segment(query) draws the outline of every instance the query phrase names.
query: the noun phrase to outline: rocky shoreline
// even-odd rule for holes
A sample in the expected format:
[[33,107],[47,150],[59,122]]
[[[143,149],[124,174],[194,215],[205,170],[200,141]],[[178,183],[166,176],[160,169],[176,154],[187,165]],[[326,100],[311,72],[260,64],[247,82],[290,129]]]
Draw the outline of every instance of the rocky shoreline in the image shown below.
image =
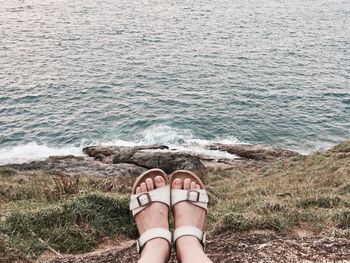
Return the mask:
[[205,147],[209,150],[215,150],[237,156],[237,159],[215,159],[207,156],[170,148],[165,145],[139,146],[90,146],[83,149],[86,156],[75,156],[71,155],[61,156],[51,156],[45,160],[19,164],[9,164],[4,166],[24,171],[39,170],[54,172],[62,172],[66,174],[73,175],[82,174],[98,176],[136,176],[148,169],[157,168],[163,169],[167,174],[177,170],[184,169],[199,172],[212,168],[217,169],[229,169],[235,167],[235,163],[242,161],[260,161],[264,162],[273,161],[277,159],[296,156],[300,153],[281,148],[260,145],[244,144],[212,144]]

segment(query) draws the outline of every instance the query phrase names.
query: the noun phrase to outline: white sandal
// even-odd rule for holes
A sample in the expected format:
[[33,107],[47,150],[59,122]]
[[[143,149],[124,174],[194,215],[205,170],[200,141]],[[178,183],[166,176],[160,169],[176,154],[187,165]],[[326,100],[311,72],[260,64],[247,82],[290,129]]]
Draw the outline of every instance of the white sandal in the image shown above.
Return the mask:
[[[130,209],[132,212],[133,217],[144,209],[150,204],[154,202],[160,202],[166,204],[169,208],[170,204],[170,185],[166,184],[164,187],[159,188],[146,192],[135,194],[137,187],[148,178],[154,179],[157,176],[162,176],[167,184],[168,178],[167,175],[162,170],[158,169],[151,169],[140,175],[136,180],[133,186],[131,198],[130,203]],[[172,237],[171,233],[169,229],[163,228],[153,228],[144,232],[137,241],[137,252],[141,253],[146,243],[151,240],[157,238],[162,238],[168,241],[170,247],[171,245]]]
[[[178,170],[170,175],[170,185],[172,185],[173,181],[178,178],[182,179],[183,182],[185,179],[189,179],[200,185],[201,189],[191,189],[187,190],[183,189],[175,189],[171,188],[171,207],[172,207],[179,202],[184,201],[190,202],[192,204],[207,210],[209,199],[208,195],[205,189],[203,183],[198,176],[191,172],[186,170]],[[199,239],[199,240],[202,245],[205,249],[206,241],[206,234],[200,229],[194,226],[190,226],[186,225],[187,226],[182,226],[175,229],[173,236],[174,245],[177,239],[183,236],[193,236]]]

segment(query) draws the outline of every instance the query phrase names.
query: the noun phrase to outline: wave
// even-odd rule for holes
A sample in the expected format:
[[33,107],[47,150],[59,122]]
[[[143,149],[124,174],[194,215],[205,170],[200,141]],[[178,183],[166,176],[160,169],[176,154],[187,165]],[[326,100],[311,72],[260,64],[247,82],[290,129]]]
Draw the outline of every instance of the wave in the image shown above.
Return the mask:
[[[235,137],[229,138],[217,138],[210,140],[201,139],[196,137],[191,130],[182,129],[178,129],[165,125],[154,125],[144,130],[132,139],[121,139],[117,138],[106,141],[102,141],[96,140],[94,141],[83,139],[79,145],[65,145],[60,147],[41,144],[34,142],[2,148],[0,148],[0,164],[19,163],[23,163],[38,160],[42,160],[50,156],[56,155],[69,155],[82,156],[86,155],[81,151],[84,147],[93,145],[106,146],[118,145],[121,146],[156,145],[167,145],[171,150],[175,150],[214,159],[236,159],[238,156],[217,150],[212,150],[206,149],[207,145],[215,143],[231,144],[246,143],[239,140]],[[325,150],[331,148],[334,144],[325,142],[314,146],[312,149],[291,149],[297,151],[302,154],[307,154],[319,150]]]
[[145,129],[142,133],[138,134],[133,141],[129,140],[115,139],[107,141],[90,141],[82,140],[82,143],[78,146],[69,145],[60,147],[46,145],[33,142],[0,149],[0,164],[19,163],[23,163],[38,160],[42,160],[50,156],[57,155],[67,155],[84,156],[82,149],[83,147],[92,145],[109,146],[113,145],[126,146],[149,145],[166,145],[172,149],[197,155],[205,156],[209,158],[218,159],[233,159],[238,157],[223,151],[205,149],[206,145],[211,144],[215,142],[220,143],[227,143],[234,144],[240,142],[235,138],[227,139],[207,140],[196,138],[190,130],[184,130],[176,129],[166,125],[157,125]]
[[0,149],[0,164],[17,163],[23,163],[35,160],[41,160],[53,155],[74,155],[79,156],[83,155],[81,147],[67,146],[69,147],[52,147],[45,145],[40,145],[35,142],[31,142],[26,144],[13,146],[14,147],[7,147]]

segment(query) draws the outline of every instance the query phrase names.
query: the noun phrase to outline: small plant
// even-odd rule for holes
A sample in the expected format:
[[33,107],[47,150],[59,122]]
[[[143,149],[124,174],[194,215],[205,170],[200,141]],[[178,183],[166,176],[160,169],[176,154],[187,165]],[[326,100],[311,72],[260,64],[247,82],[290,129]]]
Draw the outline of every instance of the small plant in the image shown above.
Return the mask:
[[335,220],[338,222],[337,227],[338,227],[342,229],[350,229],[350,210],[347,210],[340,212],[335,215]]
[[264,203],[261,207],[261,210],[266,213],[270,213],[283,211],[285,208],[286,207],[282,204],[274,202],[266,202],[268,203]]
[[234,213],[229,213],[224,216],[223,223],[223,228],[229,230],[238,230],[242,231],[251,229],[253,226],[251,221],[248,217],[248,216],[242,213],[238,213],[232,212]]
[[339,189],[339,192],[341,195],[350,194],[350,184],[348,184],[344,186]]
[[55,188],[56,192],[62,195],[67,194],[77,194],[79,191],[79,176],[71,177],[67,176],[62,174],[62,175],[55,176],[54,175],[53,180],[55,184]]
[[2,176],[7,177],[12,176],[17,174],[17,171],[16,170],[9,167],[0,167],[0,176]]
[[332,208],[337,207],[341,200],[339,197],[320,197],[318,198],[310,198],[304,199],[299,202],[298,207],[305,208],[311,207],[328,208]]
[[45,185],[46,185],[43,190],[44,195],[46,199],[50,201],[59,199],[61,196],[78,194],[80,191],[80,180],[79,176],[76,176],[72,177],[64,174],[58,174],[53,176],[52,177],[53,183],[52,185],[52,181],[48,181]]

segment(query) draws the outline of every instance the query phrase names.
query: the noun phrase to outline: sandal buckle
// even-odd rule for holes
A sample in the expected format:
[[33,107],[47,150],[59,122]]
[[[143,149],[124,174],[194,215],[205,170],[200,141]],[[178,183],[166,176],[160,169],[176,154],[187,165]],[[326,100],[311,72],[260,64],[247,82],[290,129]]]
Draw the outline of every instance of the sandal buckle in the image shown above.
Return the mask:
[[186,197],[188,201],[194,202],[198,202],[200,197],[200,192],[199,192],[195,190],[188,190],[187,193],[187,197]]
[[145,193],[144,193],[138,196],[137,199],[138,203],[140,207],[144,206],[150,203],[151,203],[152,199],[151,201],[151,197],[149,193],[147,192]]

